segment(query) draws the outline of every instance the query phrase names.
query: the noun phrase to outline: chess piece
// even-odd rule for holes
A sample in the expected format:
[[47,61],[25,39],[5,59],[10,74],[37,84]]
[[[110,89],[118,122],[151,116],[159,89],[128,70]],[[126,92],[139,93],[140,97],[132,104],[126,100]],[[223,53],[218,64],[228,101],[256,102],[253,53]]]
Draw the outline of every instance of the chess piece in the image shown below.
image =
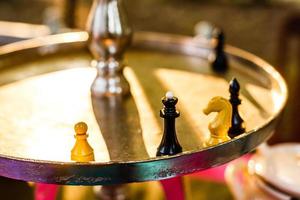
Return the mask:
[[228,133],[231,138],[233,138],[245,132],[245,125],[244,121],[241,117],[239,113],[238,107],[241,103],[241,101],[239,98],[239,94],[240,86],[236,78],[233,78],[230,83],[229,91],[230,93],[230,100],[229,100],[232,106],[232,115],[231,126]]
[[227,57],[224,51],[224,47],[225,39],[224,33],[221,29],[217,28],[215,28],[213,32],[213,34],[216,40],[216,45],[214,49],[214,55],[211,62],[212,68],[215,72],[221,73],[225,72],[228,68],[228,62]]
[[132,30],[127,21],[127,16],[122,4],[122,0],[94,0],[94,1],[88,20],[87,27],[89,35],[89,48],[94,58],[94,65],[97,70],[97,75],[91,87],[91,92],[93,96],[99,96],[97,97],[116,95],[127,95],[129,92],[129,85],[123,74],[123,70],[124,66],[123,61],[123,55],[128,46],[130,45],[132,36]]
[[165,97],[162,98],[162,102],[164,106],[162,110],[160,110],[160,117],[164,118],[164,131],[162,140],[158,148],[157,152],[157,156],[166,155],[174,155],[178,153],[182,152],[182,148],[179,143],[177,139],[176,132],[175,123],[175,119],[180,115],[179,111],[177,111],[175,106],[179,100],[175,97],[174,97],[172,92],[167,92]]
[[207,106],[203,111],[206,115],[210,114],[212,112],[216,112],[218,113],[214,120],[212,120],[209,124],[209,128],[210,134],[211,132],[210,138],[206,144],[208,146],[216,145],[220,143],[231,139],[228,135],[228,131],[231,125],[232,109],[230,102],[226,99],[222,97],[217,96],[217,97],[212,98],[209,102]]
[[87,140],[88,135],[87,134],[88,127],[87,127],[86,123],[82,122],[79,122],[74,126],[76,142],[71,152],[71,160],[79,162],[85,162],[94,161],[94,153],[92,148],[89,144]]

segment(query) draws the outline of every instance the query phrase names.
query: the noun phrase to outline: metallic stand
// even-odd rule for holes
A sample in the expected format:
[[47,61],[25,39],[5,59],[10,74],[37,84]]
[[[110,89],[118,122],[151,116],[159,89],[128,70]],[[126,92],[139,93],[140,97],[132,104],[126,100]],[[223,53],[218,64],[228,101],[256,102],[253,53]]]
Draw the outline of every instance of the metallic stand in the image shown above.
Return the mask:
[[[128,95],[130,91],[128,83],[123,74],[123,70],[124,66],[123,61],[123,55],[126,49],[130,45],[132,35],[132,31],[127,22],[126,15],[121,0],[95,0],[91,10],[87,25],[90,38],[90,45],[89,43],[90,50],[96,61],[92,63],[97,70],[97,75],[91,87],[91,92],[94,97],[104,97],[110,99],[101,99],[99,103],[100,105],[110,101],[115,101],[115,97],[109,97],[112,95]],[[119,200],[126,199],[120,188],[122,186],[103,186],[99,195],[105,200]],[[118,116],[122,116],[121,110],[112,113],[121,113],[118,115],[114,115],[113,120]],[[107,113],[111,113],[116,107],[107,110]],[[103,109],[110,108],[110,106],[106,105]],[[99,112],[96,108],[95,113]],[[110,125],[116,121],[114,121]],[[111,132],[107,134],[113,133]]]
[[131,42],[132,30],[128,24],[125,12],[121,0],[95,0],[91,10],[87,25],[90,38],[90,45],[89,43],[90,50],[95,60],[94,65],[97,69],[98,73],[91,87],[92,94],[96,96],[108,96],[116,94],[125,95],[129,93],[129,85],[123,74],[123,70],[124,66],[123,61],[123,54]]

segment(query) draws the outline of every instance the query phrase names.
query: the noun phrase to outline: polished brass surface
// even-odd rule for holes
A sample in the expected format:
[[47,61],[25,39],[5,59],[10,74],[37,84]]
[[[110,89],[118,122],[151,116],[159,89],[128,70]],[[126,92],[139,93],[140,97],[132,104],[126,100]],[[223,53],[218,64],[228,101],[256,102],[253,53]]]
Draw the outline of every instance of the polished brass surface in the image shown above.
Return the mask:
[[129,85],[123,74],[124,63],[123,62],[123,54],[130,44],[132,35],[132,31],[127,21],[126,13],[122,4],[122,0],[94,0],[92,8],[90,12],[87,27],[90,36],[89,45],[90,50],[95,60],[94,66],[97,70],[97,75],[91,87],[92,95],[100,97],[102,96],[121,95],[127,95],[129,92]]
[[[130,67],[125,68],[125,75],[131,86],[131,95],[127,96],[91,97],[90,86],[97,73],[95,69],[90,67],[90,57],[86,50],[86,32],[79,32],[46,37],[41,39],[22,42],[0,48],[0,68],[0,104],[0,175],[30,181],[62,184],[81,185],[114,184],[164,179],[205,169],[225,163],[252,150],[271,136],[279,116],[286,102],[287,92],[285,83],[279,74],[269,65],[257,57],[233,47],[227,46],[230,59],[230,70],[222,76],[214,74],[207,62],[207,56],[210,52],[210,45],[206,43],[195,43],[193,38],[149,33],[138,33],[134,39],[133,46],[125,55]],[[217,95],[229,98],[228,83],[233,76],[240,80],[242,104],[239,109],[246,123],[247,132],[234,139],[212,147],[203,147],[209,136],[208,125],[213,116],[206,117],[202,112],[210,98]],[[170,89],[179,99],[178,108],[181,112],[181,116],[177,121],[177,136],[183,148],[183,153],[173,156],[156,157],[156,151],[162,136],[162,123],[158,113],[161,106],[160,98]],[[73,125],[79,121],[85,121],[89,126],[89,142],[95,152],[95,161],[90,163],[76,163],[69,159],[73,143]],[[23,56],[31,53],[30,59]],[[50,51],[41,51],[41,49],[53,49]]]

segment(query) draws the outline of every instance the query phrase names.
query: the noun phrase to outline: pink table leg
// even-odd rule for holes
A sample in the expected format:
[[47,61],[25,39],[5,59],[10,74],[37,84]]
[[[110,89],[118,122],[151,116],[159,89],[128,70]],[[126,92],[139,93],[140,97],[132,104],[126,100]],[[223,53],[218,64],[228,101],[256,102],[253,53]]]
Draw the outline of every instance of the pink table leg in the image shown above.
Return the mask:
[[181,177],[178,177],[174,178],[164,180],[161,180],[160,182],[162,186],[167,200],[185,200],[185,193],[184,189],[183,180]]
[[[226,168],[229,163],[213,168],[209,169],[199,172],[190,175],[190,176],[202,179],[202,180],[206,180],[216,182],[225,183],[225,179],[224,175],[225,171]],[[247,154],[239,158],[237,159],[239,160],[244,160],[248,161],[251,157],[252,154]],[[230,162],[235,162],[236,160],[232,161]]]
[[35,200],[55,200],[56,198],[59,186],[58,185],[48,184],[44,184],[38,183],[36,184],[35,195]]

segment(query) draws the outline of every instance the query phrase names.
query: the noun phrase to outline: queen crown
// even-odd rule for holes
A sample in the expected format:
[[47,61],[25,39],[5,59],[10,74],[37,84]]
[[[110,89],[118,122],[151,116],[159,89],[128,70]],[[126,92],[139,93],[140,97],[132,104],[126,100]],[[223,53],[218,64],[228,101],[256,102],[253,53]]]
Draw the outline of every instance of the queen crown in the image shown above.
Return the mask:
[[178,98],[176,97],[169,98],[165,97],[163,98],[162,99],[162,103],[164,104],[164,108],[161,111],[161,116],[164,117],[177,117],[179,116],[179,112],[176,109],[175,105],[177,104],[178,100]]

